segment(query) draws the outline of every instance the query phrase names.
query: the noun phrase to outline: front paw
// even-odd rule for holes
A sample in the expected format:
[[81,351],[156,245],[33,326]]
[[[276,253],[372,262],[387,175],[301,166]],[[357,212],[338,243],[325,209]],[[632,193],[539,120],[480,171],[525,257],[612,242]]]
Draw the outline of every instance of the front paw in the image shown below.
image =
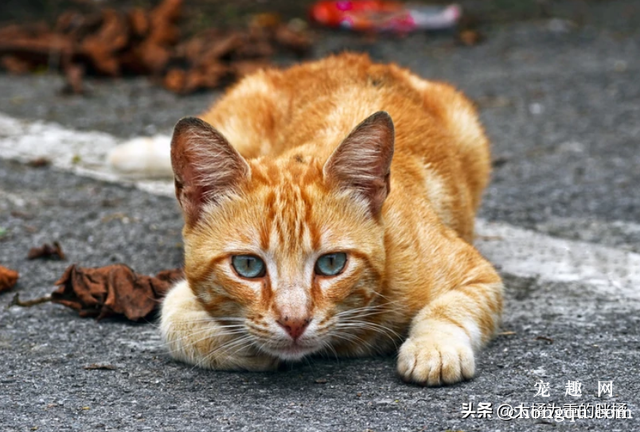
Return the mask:
[[452,340],[435,334],[417,337],[413,336],[406,340],[399,350],[398,361],[398,372],[403,380],[421,385],[432,386],[437,386],[445,384],[452,384],[473,377],[475,370],[475,361],[473,349],[468,341]]

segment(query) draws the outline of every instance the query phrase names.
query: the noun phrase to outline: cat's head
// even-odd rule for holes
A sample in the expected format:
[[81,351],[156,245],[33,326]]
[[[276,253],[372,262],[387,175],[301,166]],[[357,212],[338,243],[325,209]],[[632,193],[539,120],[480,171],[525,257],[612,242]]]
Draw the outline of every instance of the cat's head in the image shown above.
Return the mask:
[[176,194],[184,213],[185,272],[191,288],[211,317],[231,333],[247,336],[257,348],[282,359],[296,359],[334,345],[357,343],[357,329],[365,326],[363,319],[374,311],[373,304],[384,281],[385,269],[384,232],[381,217],[382,206],[389,192],[389,178],[394,142],[394,130],[390,115],[379,111],[363,121],[340,143],[328,159],[320,161],[312,154],[295,154],[274,159],[264,158],[245,160],[218,131],[203,121],[195,118],[183,118],[176,126],[172,142],[172,163],[175,176]]

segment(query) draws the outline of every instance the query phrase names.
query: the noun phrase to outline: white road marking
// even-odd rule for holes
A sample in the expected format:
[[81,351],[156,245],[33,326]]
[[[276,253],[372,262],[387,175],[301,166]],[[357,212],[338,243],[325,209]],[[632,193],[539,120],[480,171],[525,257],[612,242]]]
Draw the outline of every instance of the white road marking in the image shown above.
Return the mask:
[[77,174],[112,182],[132,184],[143,190],[162,195],[173,195],[173,184],[164,180],[138,180],[114,171],[109,168],[105,162],[109,151],[126,141],[103,132],[91,131],[79,131],[67,128],[55,123],[48,123],[40,121],[27,121],[13,118],[0,113],[0,157],[25,162],[40,158],[47,158],[54,167]]
[[[629,299],[640,299],[640,254],[591,243],[560,239],[503,223],[493,223],[480,220],[477,225],[478,239],[475,246],[502,272],[522,277],[536,277],[542,281],[559,282],[579,282],[590,285],[602,292],[614,294]],[[54,167],[81,175],[117,183],[133,184],[141,189],[155,194],[173,196],[173,185],[171,180],[138,180],[127,177],[108,168],[106,160],[109,151],[125,141],[106,133],[100,132],[85,132],[69,129],[56,124],[38,121],[32,122],[16,119],[0,113],[0,158],[17,160],[25,162],[42,157],[49,159]]]
[[582,282],[596,287],[601,291],[608,292],[630,298],[640,299],[640,254],[591,243],[561,239],[503,223],[495,223],[479,220],[477,224],[477,235],[476,246],[484,256],[492,262],[502,272],[523,277],[538,277],[541,281],[562,282]]

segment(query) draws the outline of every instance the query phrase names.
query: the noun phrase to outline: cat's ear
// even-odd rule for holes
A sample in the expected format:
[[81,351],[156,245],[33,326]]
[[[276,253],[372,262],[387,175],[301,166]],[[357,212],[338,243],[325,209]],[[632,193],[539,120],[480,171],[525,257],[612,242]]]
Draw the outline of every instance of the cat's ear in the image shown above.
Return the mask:
[[243,181],[250,177],[250,167],[242,157],[228,142],[221,133],[204,121],[193,117],[187,117],[180,120],[175,126],[171,146],[171,161],[174,174],[176,196],[182,208],[187,225],[194,225],[199,219],[206,204],[218,202],[226,196],[235,192]]
[[343,140],[326,162],[323,169],[324,178],[330,184],[343,189],[352,190],[367,201],[374,217],[378,215],[387,196],[390,191],[390,168],[394,150],[394,127],[392,119],[387,112],[381,111],[370,116],[353,129],[349,135]]

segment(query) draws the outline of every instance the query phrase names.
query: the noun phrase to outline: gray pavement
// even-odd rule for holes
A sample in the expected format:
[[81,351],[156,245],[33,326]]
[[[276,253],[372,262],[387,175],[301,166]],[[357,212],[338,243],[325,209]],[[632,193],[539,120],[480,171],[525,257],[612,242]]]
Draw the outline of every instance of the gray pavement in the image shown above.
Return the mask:
[[[155,325],[83,319],[59,305],[46,304],[27,309],[6,307],[13,294],[0,295],[0,430],[139,430],[320,431],[521,430],[632,431],[640,430],[640,305],[636,299],[603,290],[586,280],[550,282],[503,272],[507,286],[503,331],[478,358],[478,377],[453,387],[425,389],[404,384],[396,377],[393,357],[349,360],[316,359],[269,374],[206,372],[172,361],[161,345]],[[325,34],[318,43],[317,56],[347,48],[367,51],[377,60],[399,62],[424,76],[455,83],[479,103],[486,128],[494,143],[495,171],[480,216],[554,236],[610,246],[622,251],[640,252],[640,26],[626,26],[623,33],[610,25],[577,27],[560,21],[501,24],[488,30],[486,43],[470,49],[452,45],[447,37],[415,35],[402,40],[371,43],[358,37]],[[19,270],[22,276],[15,290],[25,299],[47,294],[69,262],[94,267],[121,261],[146,274],[181,263],[179,212],[174,200],[120,185],[79,177],[50,168],[36,168],[0,159],[0,226],[8,231],[0,240],[0,264]],[[90,97],[60,96],[58,78],[0,76],[0,112],[21,118],[54,121],[73,128],[105,131],[121,137],[168,132],[177,118],[203,110],[215,94],[179,98],[140,80],[90,83]],[[633,419],[586,419],[562,422],[548,419],[463,418],[462,405],[483,403],[520,405],[541,402],[561,404],[626,403]],[[58,239],[68,256],[68,262],[27,261],[28,248]],[[582,397],[564,395],[568,380],[582,382]],[[613,381],[613,396],[598,398],[598,381]],[[536,397],[536,381],[550,382],[550,398]],[[85,370],[92,363],[113,365],[114,370]]]

